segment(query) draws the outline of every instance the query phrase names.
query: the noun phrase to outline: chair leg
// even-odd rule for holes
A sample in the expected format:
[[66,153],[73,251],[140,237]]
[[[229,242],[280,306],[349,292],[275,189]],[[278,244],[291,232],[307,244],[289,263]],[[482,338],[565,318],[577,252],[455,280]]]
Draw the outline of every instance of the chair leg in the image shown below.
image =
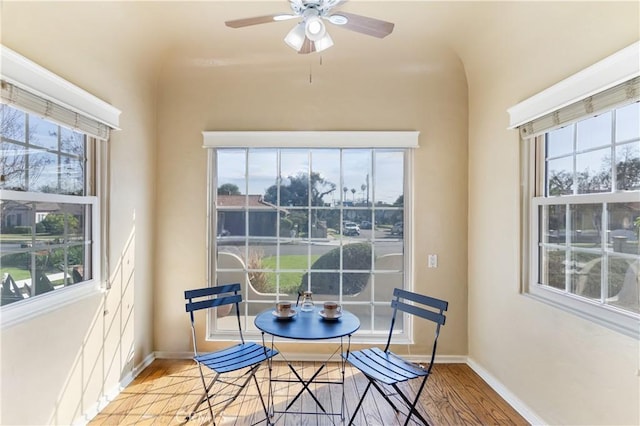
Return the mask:
[[203,386],[204,390],[204,394],[198,402],[194,407],[192,411],[189,415],[186,420],[189,421],[194,415],[201,404],[206,400],[207,402],[213,425],[214,426],[216,425],[215,418],[212,407],[209,395],[210,390],[213,386],[217,380],[219,373],[216,373],[214,377],[207,387],[206,382],[201,364],[198,363],[201,379]]
[[427,376],[426,375],[416,395],[416,397],[413,403],[409,400],[407,396],[402,392],[396,384],[392,385],[398,394],[405,402],[409,408],[409,412],[405,421],[404,426],[407,425],[412,415],[414,415],[419,418],[422,423],[426,426],[429,426],[429,422],[420,414],[415,407],[419,399],[421,392],[425,385]]
[[[265,413],[265,417],[268,422],[269,415],[266,404],[265,404],[256,375],[255,376],[255,372],[252,376],[253,376],[254,382],[256,386],[261,403],[262,403],[263,409]],[[257,368],[256,371],[257,373]]]
[[373,381],[369,381],[362,396],[359,401],[357,406],[354,411],[349,422],[348,426],[352,425],[357,413],[360,408],[365,397]]
[[399,413],[399,410],[391,400],[387,394],[376,382],[372,380],[371,382],[376,389],[383,397],[393,409],[396,413],[396,414]]

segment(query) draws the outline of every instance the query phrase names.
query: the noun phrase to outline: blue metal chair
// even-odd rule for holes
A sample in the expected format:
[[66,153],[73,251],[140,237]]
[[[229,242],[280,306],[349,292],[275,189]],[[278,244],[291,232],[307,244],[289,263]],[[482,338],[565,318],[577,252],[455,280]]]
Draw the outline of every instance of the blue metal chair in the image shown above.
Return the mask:
[[[395,396],[401,399],[408,409],[408,413],[404,425],[406,426],[413,415],[419,419],[423,424],[428,425],[427,421],[415,408],[433,366],[440,329],[445,322],[444,312],[448,307],[448,302],[423,295],[396,288],[393,294],[394,298],[391,303],[393,310],[389,335],[384,351],[376,347],[354,352],[347,352],[342,355],[348,362],[364,374],[369,381],[350,420],[349,425],[353,424],[354,419],[371,385],[378,391],[398,414],[399,410],[391,400],[389,396]],[[404,312],[434,322],[436,326],[430,362],[427,368],[405,360],[401,357],[389,351],[396,318],[397,312]],[[409,396],[402,392],[398,383],[422,377],[422,381],[412,402]],[[388,394],[380,384],[391,386],[395,391],[395,395]]]
[[[186,311],[190,314],[194,352],[194,358],[199,368],[204,391],[203,395],[186,419],[188,421],[193,417],[202,403],[206,400],[208,405],[213,424],[215,426],[215,419],[213,407],[219,404],[225,404],[218,412],[223,412],[228,405],[234,401],[253,377],[264,410],[267,423],[269,414],[262,395],[257,379],[255,375],[262,362],[275,356],[278,352],[253,342],[245,342],[241,328],[239,304],[242,300],[239,283],[234,283],[185,291]],[[241,343],[225,349],[206,353],[199,353],[196,336],[194,316],[195,311],[223,306],[235,304],[240,339]],[[212,404],[212,399],[215,395],[210,392],[217,382],[222,383],[224,387],[231,386],[237,388],[233,396]],[[218,380],[221,375],[243,369],[247,369],[242,375],[224,380]],[[207,385],[203,368],[204,366],[214,373],[212,380]]]

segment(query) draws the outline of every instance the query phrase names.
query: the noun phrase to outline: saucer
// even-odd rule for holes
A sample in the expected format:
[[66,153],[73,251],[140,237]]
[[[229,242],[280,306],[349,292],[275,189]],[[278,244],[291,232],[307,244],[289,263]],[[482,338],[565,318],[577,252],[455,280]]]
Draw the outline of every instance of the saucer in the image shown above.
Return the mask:
[[342,315],[342,313],[340,312],[336,313],[336,315],[332,317],[330,317],[326,316],[324,309],[319,312],[319,314],[322,318],[326,320],[331,321],[339,319]]
[[280,315],[276,310],[272,311],[272,315],[273,315],[278,319],[290,319],[294,317],[295,316],[297,312],[293,309],[291,309],[288,314],[289,315],[284,316]]

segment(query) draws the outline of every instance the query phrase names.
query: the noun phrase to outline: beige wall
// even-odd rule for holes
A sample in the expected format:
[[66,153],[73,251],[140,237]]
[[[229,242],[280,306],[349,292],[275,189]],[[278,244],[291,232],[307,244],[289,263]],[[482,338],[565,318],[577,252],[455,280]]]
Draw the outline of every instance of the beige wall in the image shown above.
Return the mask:
[[[460,48],[469,80],[469,356],[548,424],[586,425],[640,424],[640,399],[638,370],[640,353],[637,341],[520,294],[519,243],[519,144],[517,132],[508,130],[507,108],[639,39],[640,29],[638,3],[596,3],[552,3],[544,7],[522,4],[508,10],[502,5],[499,14],[488,5],[477,8],[478,24],[467,29],[477,35],[472,48]],[[517,32],[528,25],[531,31]]]
[[[206,152],[202,147],[202,130],[420,130],[420,146],[415,155],[415,289],[450,301],[449,321],[441,339],[440,353],[447,355],[466,355],[466,188],[467,152],[466,111],[467,99],[465,75],[460,61],[448,50],[428,52],[430,60],[439,66],[402,76],[365,66],[354,66],[335,72],[328,60],[313,71],[313,83],[309,83],[308,60],[273,71],[257,67],[197,67],[167,63],[161,80],[158,112],[157,285],[154,323],[156,350],[179,353],[189,350],[188,322],[183,310],[182,291],[205,284],[206,262],[205,247],[206,227]],[[439,268],[427,270],[425,253],[439,253]],[[313,353],[323,350],[316,345],[296,345],[292,352]],[[424,339],[417,339],[420,343],[410,350],[416,356],[429,350]]]
[[119,385],[153,351],[152,326],[153,226],[155,154],[155,115],[154,111],[155,81],[150,66],[118,45],[112,33],[118,22],[117,7],[102,5],[91,12],[96,19],[82,22],[88,10],[55,4],[23,4],[2,1],[2,43],[8,47],[122,110],[120,122],[122,130],[113,133],[110,143],[111,166],[110,250],[111,290],[3,330],[0,337],[1,351],[0,374],[1,388],[0,425],[31,424],[69,424],[97,406],[107,393],[117,391]]

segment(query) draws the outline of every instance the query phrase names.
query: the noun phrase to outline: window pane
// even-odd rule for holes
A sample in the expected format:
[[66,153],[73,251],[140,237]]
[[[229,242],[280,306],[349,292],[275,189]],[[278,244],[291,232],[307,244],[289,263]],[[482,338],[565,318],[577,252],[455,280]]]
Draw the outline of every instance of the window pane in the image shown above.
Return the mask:
[[245,213],[241,210],[225,210],[223,211],[219,210],[217,217],[217,234],[219,242],[230,241],[237,241],[237,237],[236,239],[225,237],[230,237],[245,236]]
[[572,153],[574,148],[573,149],[574,132],[575,126],[571,125],[546,133],[547,157],[556,157]]
[[393,246],[376,244],[374,247],[375,249],[374,270],[379,271],[402,271],[404,267],[404,259],[402,251],[402,246],[398,247],[399,243]]
[[274,205],[274,208],[265,209],[261,211],[253,210],[249,210],[249,236],[254,237],[269,237],[276,238],[277,224],[279,218],[279,214]]
[[541,247],[540,264],[540,274],[539,281],[541,284],[563,290],[567,287],[565,286],[566,279],[565,267],[566,261],[566,251],[560,249]]
[[608,203],[608,216],[609,220],[608,227],[608,248],[619,253],[640,254],[638,239],[638,233],[640,226],[640,203]]
[[61,188],[60,193],[70,195],[84,195],[84,172],[83,167],[84,161],[81,159],[70,157],[62,156],[60,183]]
[[640,313],[640,282],[637,277],[640,269],[640,262],[622,258],[609,257],[609,269],[608,273],[609,279],[609,296],[607,303],[635,313]]
[[581,194],[611,191],[611,149],[603,149],[582,154],[576,155],[576,171],[578,182],[578,193]]
[[243,206],[245,203],[245,198],[238,195],[246,194],[246,173],[245,150],[219,150],[217,153],[217,164],[216,168],[218,189],[217,190],[218,198],[217,200],[218,206]]
[[572,282],[571,291],[576,294],[584,297],[597,300],[601,299],[602,277],[601,264],[602,266],[602,257],[598,254],[574,252],[571,257],[570,273]]
[[602,237],[602,204],[577,204],[575,205],[570,205],[571,225],[571,242],[572,246],[586,247],[591,248],[601,247]]
[[581,121],[576,124],[577,128],[577,150],[580,151],[611,144],[612,124],[612,112],[608,112],[597,116]]
[[345,206],[366,206],[367,201],[366,197],[369,177],[371,174],[372,154],[372,150],[368,149],[343,150],[343,198]]
[[311,224],[310,239],[327,240],[331,237],[334,237],[339,232],[340,226],[340,211],[337,209],[311,209]]
[[58,150],[58,140],[59,126],[51,122],[37,116],[29,114],[29,144],[56,151]]
[[569,195],[573,193],[573,157],[566,157],[547,161],[546,190],[546,194],[550,196]]
[[395,288],[403,288],[403,274],[399,273],[379,273],[374,275],[375,279],[374,284],[375,285],[374,296],[374,300],[380,302],[390,301],[393,297],[393,292]]
[[26,114],[23,112],[5,104],[0,104],[0,133],[3,138],[7,138],[19,142],[25,142]]
[[626,141],[640,137],[640,103],[637,102],[617,110],[616,111],[616,142]]
[[393,151],[375,150],[375,171],[376,175],[374,193],[375,194],[374,201],[376,205],[384,205],[403,206],[404,182],[404,152],[400,151]]
[[280,206],[309,206],[309,150],[283,150],[281,154],[280,193]]
[[341,195],[339,188],[341,180],[340,175],[340,150],[336,149],[324,149],[320,150],[311,150],[312,194],[312,206],[335,206],[339,205]]
[[28,191],[36,192],[55,193],[59,193],[58,184],[58,157],[56,154],[42,151],[38,151],[31,149],[29,151],[28,174],[29,178]]
[[0,142],[0,189],[15,190],[26,190],[26,148],[16,144],[8,142]]
[[276,196],[277,194],[275,185],[277,181],[278,172],[277,165],[277,150],[271,149],[250,149],[248,152],[248,177],[249,193],[251,196],[256,195],[263,195],[264,199],[267,203],[276,204]]
[[72,154],[79,157],[84,157],[84,144],[85,138],[83,134],[60,126],[61,138],[61,151],[67,153]]
[[616,146],[616,185],[618,190],[636,190],[640,189],[640,142],[634,142],[627,144]]
[[540,227],[541,233],[541,242],[545,243],[560,244],[565,244],[566,240],[566,205],[550,205],[548,206],[540,206],[541,211],[540,216],[542,222]]
[[348,240],[355,239],[360,239],[361,235],[359,223],[361,221],[359,217],[362,213],[363,216],[365,213],[359,210],[351,209],[347,210],[343,210],[342,233],[343,238]]

